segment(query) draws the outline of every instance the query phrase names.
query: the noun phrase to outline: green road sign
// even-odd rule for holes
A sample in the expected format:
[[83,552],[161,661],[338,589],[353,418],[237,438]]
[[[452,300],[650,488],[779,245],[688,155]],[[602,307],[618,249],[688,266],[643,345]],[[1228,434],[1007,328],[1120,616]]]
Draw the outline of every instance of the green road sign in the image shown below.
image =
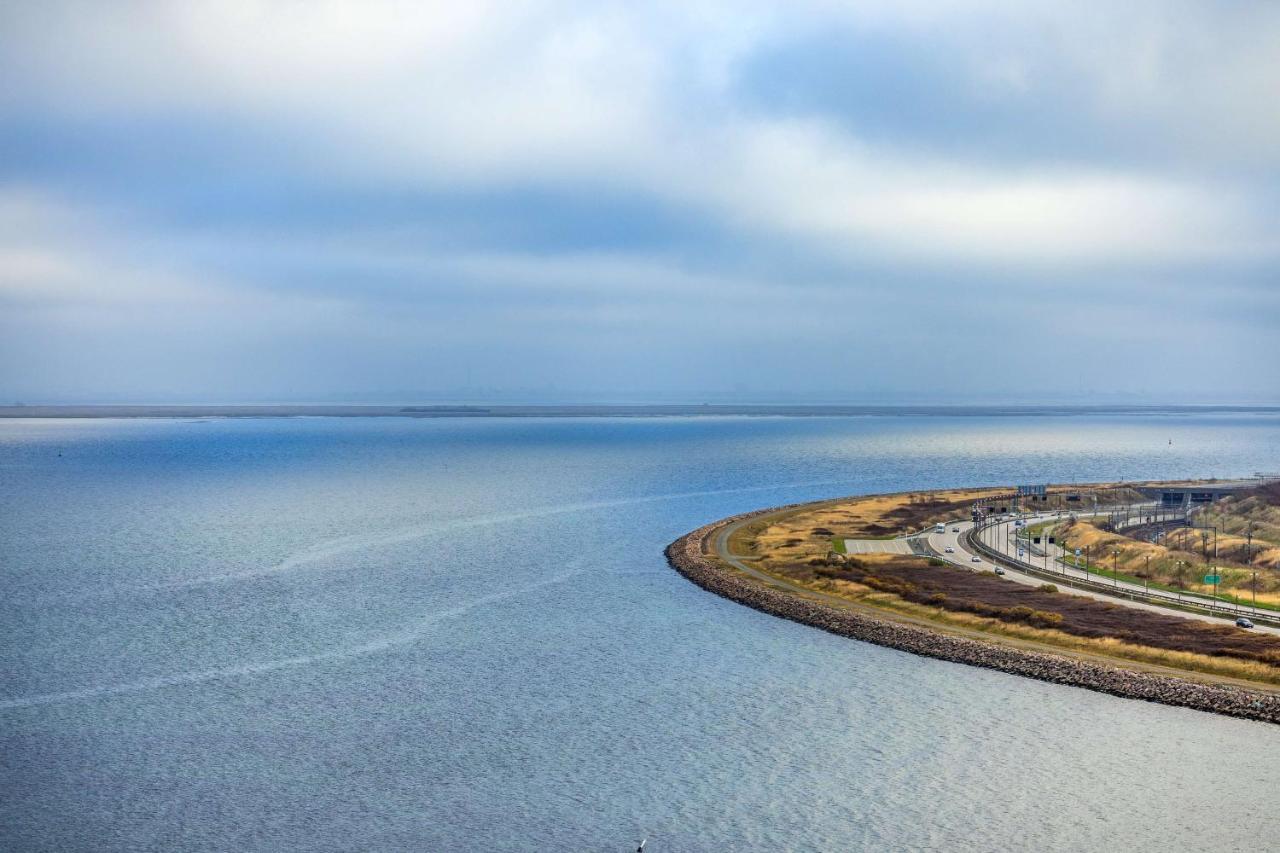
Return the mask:
[[1220,583],[1221,579],[1220,575],[1213,574],[1209,574],[1204,576],[1203,582],[1206,584],[1216,584]]

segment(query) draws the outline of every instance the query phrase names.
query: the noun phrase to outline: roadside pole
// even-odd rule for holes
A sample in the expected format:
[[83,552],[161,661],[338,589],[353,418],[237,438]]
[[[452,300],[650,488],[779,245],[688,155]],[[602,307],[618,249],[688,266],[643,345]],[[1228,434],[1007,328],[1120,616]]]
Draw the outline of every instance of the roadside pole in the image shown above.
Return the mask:
[[1251,520],[1248,525],[1246,536],[1246,565],[1250,567],[1252,571],[1252,580],[1251,584],[1252,590],[1252,609],[1255,619],[1257,615],[1256,610],[1256,588],[1257,584],[1256,579],[1256,570],[1252,566],[1251,548],[1252,532],[1254,524]]

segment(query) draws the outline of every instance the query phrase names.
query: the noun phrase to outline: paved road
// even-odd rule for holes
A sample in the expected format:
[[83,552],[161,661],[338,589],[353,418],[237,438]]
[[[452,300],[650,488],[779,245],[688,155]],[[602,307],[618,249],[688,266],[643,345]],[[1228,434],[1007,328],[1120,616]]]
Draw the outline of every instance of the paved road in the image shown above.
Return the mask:
[[844,539],[847,554],[872,554],[876,553],[907,554],[913,553],[908,540],[901,538],[894,539]]
[[[807,598],[865,614],[881,620],[916,625],[941,633],[967,637],[989,643],[1012,646],[1056,655],[1100,662],[1115,667],[1119,661],[1115,658],[1024,639],[1017,640],[959,626],[945,625],[877,607],[872,607],[838,596],[811,589],[764,572],[750,564],[750,558],[744,559],[730,550],[729,540],[733,533],[744,525],[758,520],[758,518],[747,518],[724,526],[713,538],[711,545],[716,554],[747,575],[770,586]],[[1188,678],[1233,684],[1252,689],[1272,689],[1233,678],[1200,674],[1161,665],[1124,660],[1119,663],[1127,668]],[[1159,610],[1186,618],[1194,618],[1183,612]],[[1019,573],[1009,572],[1010,579],[1017,573],[1026,582],[1033,582]],[[947,536],[959,536],[948,527]],[[1077,591],[1063,588],[1067,593]],[[1043,581],[1033,580],[1037,585]]]
[[[947,525],[945,533],[929,532],[927,539],[932,548],[957,564],[976,570],[994,571],[997,564],[965,548],[961,541],[964,534],[975,526],[972,521],[957,521]],[[1058,591],[1125,606],[1193,620],[1212,621],[1215,625],[1225,620],[1234,621],[1234,614],[1215,619],[1207,614],[1189,613],[1178,609],[1109,595],[1100,592],[1061,585]],[[1000,527],[1000,535],[988,534],[987,544],[1012,558],[1016,558],[1017,546],[1012,540],[1013,524]],[[1006,580],[1028,585],[1039,586],[1050,581],[1003,565]],[[1122,591],[1127,589],[1137,593],[1143,593],[1143,586],[1121,582],[1114,586]],[[1027,516],[1028,525],[1056,518],[1054,514]],[[1085,579],[1085,571],[1066,568],[1066,577]],[[1252,630],[1280,635],[1280,628],[1260,625]],[[1054,557],[1061,554],[1060,548],[1055,555],[1051,553],[1048,562],[1050,567],[1054,567]],[[1090,574],[1088,579],[1099,580],[1098,575]],[[946,553],[947,548],[953,549],[953,553]],[[1023,559],[1029,559],[1029,555],[1024,555]],[[1251,615],[1247,611],[1241,615]]]

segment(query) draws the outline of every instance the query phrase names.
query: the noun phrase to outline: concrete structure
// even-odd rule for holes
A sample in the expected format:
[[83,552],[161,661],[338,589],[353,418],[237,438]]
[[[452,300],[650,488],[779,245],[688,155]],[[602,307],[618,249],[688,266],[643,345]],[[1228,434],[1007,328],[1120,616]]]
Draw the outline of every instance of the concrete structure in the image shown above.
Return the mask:
[[1211,503],[1219,499],[1280,480],[1274,477],[1259,477],[1246,480],[1221,481],[1177,484],[1139,485],[1133,487],[1148,498],[1166,507],[1172,507]]

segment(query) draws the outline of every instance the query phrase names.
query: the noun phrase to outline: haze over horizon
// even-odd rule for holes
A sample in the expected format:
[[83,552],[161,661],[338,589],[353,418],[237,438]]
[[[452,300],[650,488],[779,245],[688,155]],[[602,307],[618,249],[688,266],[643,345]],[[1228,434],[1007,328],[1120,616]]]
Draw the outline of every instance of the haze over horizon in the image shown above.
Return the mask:
[[1203,403],[1280,401],[1280,52],[1280,5],[1155,2],[1090,7],[1052,3],[699,4],[93,3],[49,2],[0,9],[0,402],[254,402]]

